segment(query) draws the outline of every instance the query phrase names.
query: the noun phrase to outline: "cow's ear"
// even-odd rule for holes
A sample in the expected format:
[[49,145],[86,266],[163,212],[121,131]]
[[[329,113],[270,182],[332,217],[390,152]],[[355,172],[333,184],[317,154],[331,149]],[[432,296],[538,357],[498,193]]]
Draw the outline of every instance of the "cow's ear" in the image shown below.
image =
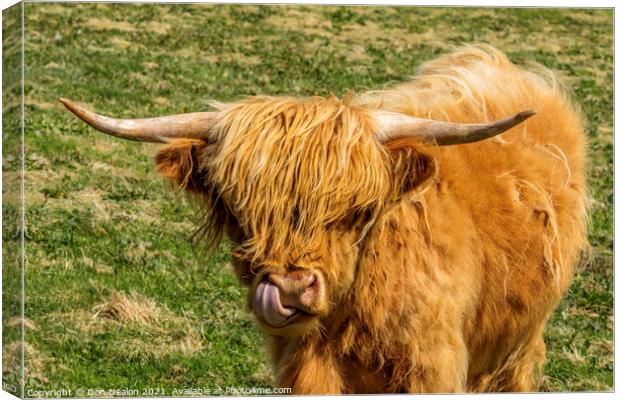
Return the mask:
[[189,191],[199,192],[204,191],[205,187],[206,172],[204,168],[204,158],[206,151],[207,144],[204,140],[186,139],[177,139],[160,149],[155,158],[156,168],[158,172],[176,186]]
[[435,159],[430,155],[424,152],[421,146],[412,145],[392,147],[388,145],[390,156],[391,168],[393,180],[393,200],[403,200],[410,199],[422,192],[430,185],[437,173],[437,165]]

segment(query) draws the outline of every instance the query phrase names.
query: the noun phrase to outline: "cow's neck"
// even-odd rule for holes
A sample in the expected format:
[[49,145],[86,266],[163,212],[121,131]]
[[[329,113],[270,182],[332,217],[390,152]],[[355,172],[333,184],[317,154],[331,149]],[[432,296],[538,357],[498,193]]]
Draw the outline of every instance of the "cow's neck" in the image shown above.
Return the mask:
[[[398,356],[391,353],[389,340],[383,340],[409,322],[412,317],[410,299],[401,294],[415,291],[415,279],[411,279],[410,275],[415,273],[423,275],[428,267],[428,251],[415,251],[429,246],[429,234],[424,218],[423,202],[414,202],[402,205],[392,210],[375,228],[364,244],[357,269],[356,278],[347,298],[342,301],[338,310],[333,310],[331,319],[325,322],[326,342],[334,343],[338,353],[343,354],[355,352],[358,357],[370,362],[376,358]],[[356,348],[355,342],[366,343],[365,347]]]

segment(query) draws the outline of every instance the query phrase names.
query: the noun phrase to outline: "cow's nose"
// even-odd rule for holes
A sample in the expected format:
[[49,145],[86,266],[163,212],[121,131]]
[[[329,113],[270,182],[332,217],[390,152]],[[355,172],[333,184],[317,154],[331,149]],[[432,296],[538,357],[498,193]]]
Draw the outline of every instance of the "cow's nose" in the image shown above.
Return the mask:
[[291,271],[283,274],[275,274],[273,273],[268,275],[268,280],[279,288],[280,295],[280,299],[283,306],[288,307],[294,307],[302,309],[306,309],[312,306],[315,302],[317,298],[319,281],[313,271]]

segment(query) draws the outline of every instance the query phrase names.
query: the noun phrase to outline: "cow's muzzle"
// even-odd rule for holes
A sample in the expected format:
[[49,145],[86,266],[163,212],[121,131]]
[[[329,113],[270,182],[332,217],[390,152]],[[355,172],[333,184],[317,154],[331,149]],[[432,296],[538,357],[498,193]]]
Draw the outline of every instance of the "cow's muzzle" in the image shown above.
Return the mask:
[[274,328],[286,327],[307,317],[316,316],[316,308],[323,291],[323,283],[321,277],[317,272],[304,270],[302,271],[291,271],[281,274],[270,273],[265,275],[256,287],[252,300],[252,308],[255,314],[268,325]]

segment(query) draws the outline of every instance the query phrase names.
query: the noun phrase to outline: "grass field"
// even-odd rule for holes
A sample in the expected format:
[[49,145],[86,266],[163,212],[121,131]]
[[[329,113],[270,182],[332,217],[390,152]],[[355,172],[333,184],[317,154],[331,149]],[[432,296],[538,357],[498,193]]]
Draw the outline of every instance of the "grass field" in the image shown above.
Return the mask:
[[[195,215],[180,194],[170,191],[154,173],[152,159],[157,147],[113,139],[86,127],[58,105],[56,97],[67,96],[111,116],[136,117],[206,110],[208,99],[233,100],[249,95],[341,95],[407,79],[421,62],[448,51],[451,44],[484,42],[500,48],[518,63],[538,62],[557,72],[585,113],[590,141],[591,261],[581,269],[546,332],[548,354],[543,389],[547,391],[612,390],[613,382],[612,248],[613,244],[613,95],[612,11],[606,10],[394,8],[363,7],[82,4],[25,3],[26,144],[25,171],[26,226],[25,323],[26,389],[137,388],[140,395],[191,387],[270,386],[274,384],[258,330],[244,307],[244,292],[237,284],[229,267],[226,243],[210,258],[191,246]],[[16,262],[19,239],[15,224],[3,224],[5,293],[4,297],[4,382],[18,384],[14,367],[19,357],[19,318],[19,305]],[[5,128],[3,163],[4,221],[15,221],[19,211],[11,194],[19,181],[19,157],[13,153],[17,130],[18,102],[4,102]],[[18,93],[19,84],[6,79],[5,91]],[[19,53],[5,47],[5,62]],[[5,40],[10,27],[5,19]]]

